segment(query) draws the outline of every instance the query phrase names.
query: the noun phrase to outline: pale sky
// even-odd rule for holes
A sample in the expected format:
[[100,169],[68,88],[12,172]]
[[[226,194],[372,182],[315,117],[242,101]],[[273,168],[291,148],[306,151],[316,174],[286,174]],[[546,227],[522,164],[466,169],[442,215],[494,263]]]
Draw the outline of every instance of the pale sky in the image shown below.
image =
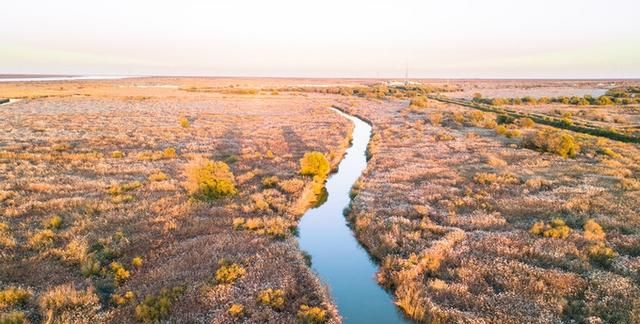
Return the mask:
[[173,1],[151,0],[3,0],[0,22],[0,73],[172,75],[356,77],[403,77],[408,62],[409,77],[558,78],[640,78],[640,0],[635,0],[437,0],[325,0],[321,1],[287,0],[274,1],[260,0],[187,0]]

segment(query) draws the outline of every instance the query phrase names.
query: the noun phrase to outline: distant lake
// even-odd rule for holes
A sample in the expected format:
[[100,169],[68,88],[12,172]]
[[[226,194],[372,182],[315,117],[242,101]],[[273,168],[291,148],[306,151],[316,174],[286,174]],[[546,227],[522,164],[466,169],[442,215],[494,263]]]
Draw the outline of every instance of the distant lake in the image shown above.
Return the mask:
[[451,97],[458,98],[471,99],[475,93],[481,93],[483,97],[492,98],[499,97],[508,98],[512,98],[529,96],[537,98],[542,97],[578,96],[581,97],[586,95],[590,95],[594,97],[598,97],[605,94],[608,90],[607,88],[588,88],[566,87],[537,87],[535,88],[497,88],[493,89],[489,88],[479,89],[467,89],[461,92],[455,92],[446,94]]

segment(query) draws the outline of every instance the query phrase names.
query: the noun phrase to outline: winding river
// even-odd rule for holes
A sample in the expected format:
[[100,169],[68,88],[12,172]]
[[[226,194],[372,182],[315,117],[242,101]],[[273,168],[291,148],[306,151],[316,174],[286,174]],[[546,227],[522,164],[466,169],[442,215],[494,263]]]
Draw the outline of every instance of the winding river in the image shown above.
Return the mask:
[[306,212],[299,224],[299,241],[301,248],[311,256],[312,267],[329,287],[330,292],[345,323],[403,323],[407,322],[393,302],[393,297],[375,282],[376,265],[355,238],[342,212],[350,203],[350,189],[367,166],[366,151],[371,135],[371,126],[362,120],[332,108],[337,113],[353,122],[354,126],[352,143],[335,174],[331,175],[326,184],[328,195],[327,200],[321,205]]

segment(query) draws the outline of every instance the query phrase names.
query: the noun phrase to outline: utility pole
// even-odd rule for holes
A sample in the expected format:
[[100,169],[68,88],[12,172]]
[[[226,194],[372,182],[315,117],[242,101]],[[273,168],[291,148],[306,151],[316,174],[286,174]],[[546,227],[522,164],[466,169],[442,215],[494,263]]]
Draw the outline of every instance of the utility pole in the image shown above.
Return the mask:
[[409,84],[408,81],[408,68],[409,70],[408,63],[408,59],[406,60],[405,73],[405,86]]

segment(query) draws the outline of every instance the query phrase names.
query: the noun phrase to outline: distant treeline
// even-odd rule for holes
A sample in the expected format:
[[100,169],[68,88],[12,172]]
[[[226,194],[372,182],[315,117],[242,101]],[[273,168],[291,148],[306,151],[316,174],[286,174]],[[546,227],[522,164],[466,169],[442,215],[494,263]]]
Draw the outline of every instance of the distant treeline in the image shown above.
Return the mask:
[[619,88],[608,90],[606,94],[598,97],[594,97],[590,95],[586,95],[582,97],[575,96],[545,97],[538,98],[527,96],[520,98],[503,98],[499,97],[491,98],[483,98],[478,92],[474,96],[473,101],[477,103],[487,104],[496,106],[509,105],[524,105],[547,104],[557,103],[560,104],[568,104],[581,106],[588,105],[598,105],[602,106],[618,104],[616,105],[623,105],[640,104],[640,88],[632,87],[627,88]]
[[357,96],[361,97],[382,99],[389,96],[400,98],[408,97],[408,98],[435,93],[444,93],[458,91],[461,89],[445,86],[441,87],[421,84],[414,84],[394,86],[390,86],[384,83],[381,83],[368,86],[346,86],[324,87],[292,87],[266,88],[262,89],[263,91],[280,92],[308,92],[332,94],[338,94],[346,96]]

